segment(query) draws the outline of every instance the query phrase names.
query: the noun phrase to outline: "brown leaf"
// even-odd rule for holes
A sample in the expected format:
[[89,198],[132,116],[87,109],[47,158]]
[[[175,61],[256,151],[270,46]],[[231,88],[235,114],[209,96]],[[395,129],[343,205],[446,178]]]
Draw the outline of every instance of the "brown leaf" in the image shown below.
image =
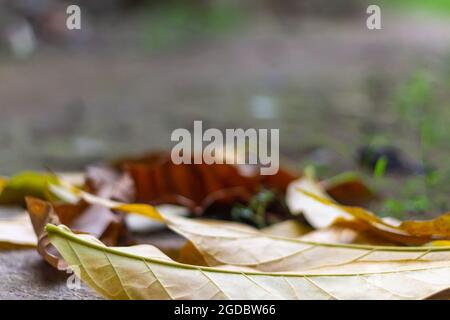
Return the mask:
[[179,255],[177,261],[181,263],[193,265],[204,266],[208,266],[208,265],[200,251],[199,251],[191,241],[187,241],[185,245],[180,249]]
[[335,177],[321,182],[321,184],[328,195],[341,204],[351,206],[364,206],[377,197],[373,190],[357,175],[350,173],[345,173]]
[[110,210],[102,206],[94,205],[88,205],[82,202],[76,205],[66,204],[54,204],[35,198],[27,197],[26,202],[28,211],[35,233],[38,238],[38,251],[44,259],[53,266],[58,268],[62,267],[60,259],[50,247],[44,228],[47,223],[65,224],[78,232],[87,233],[91,234],[110,245],[117,245],[120,238],[124,233],[123,217],[115,214]]
[[100,195],[101,194],[115,200],[127,202],[133,200],[135,193],[134,182],[128,174],[124,173],[119,173],[114,169],[104,166],[90,166],[86,169],[85,176],[85,188],[88,190]]
[[405,221],[400,224],[400,228],[416,236],[427,236],[425,237],[439,236],[445,238],[450,238],[450,212],[428,221]]
[[37,199],[38,198],[27,197],[26,200],[28,212],[33,226],[34,231],[38,239],[37,251],[49,264],[56,268],[61,270],[65,268],[66,265],[57,252],[51,245],[44,227],[49,223],[60,223],[60,220],[50,203]]
[[172,162],[168,153],[153,153],[143,157],[121,161],[119,167],[131,176],[134,182],[136,189],[135,201],[155,204],[170,203],[188,206],[194,213],[202,213],[204,209],[215,203],[228,204],[238,201],[248,201],[258,188],[262,186],[284,192],[287,186],[297,176],[282,168],[275,176],[264,176],[256,174],[249,176],[242,173],[237,166],[226,164],[183,164],[177,165]]

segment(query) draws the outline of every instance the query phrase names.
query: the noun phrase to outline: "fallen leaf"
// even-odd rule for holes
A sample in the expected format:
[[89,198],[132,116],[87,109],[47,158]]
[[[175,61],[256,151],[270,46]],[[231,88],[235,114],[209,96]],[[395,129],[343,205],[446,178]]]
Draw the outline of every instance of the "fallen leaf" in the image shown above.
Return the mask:
[[337,218],[342,217],[345,219],[351,219],[350,215],[333,207],[322,205],[323,206],[318,205],[308,197],[298,190],[302,190],[331,201],[331,199],[325,192],[321,185],[313,179],[306,177],[302,177],[292,182],[288,187],[286,197],[286,203],[292,213],[297,214],[302,213],[308,222],[316,229],[322,229],[331,226]]
[[267,234],[271,235],[284,237],[291,238],[295,238],[303,236],[310,233],[312,230],[312,228],[305,224],[297,220],[290,219],[292,220],[287,220],[262,229],[260,231]]
[[[303,235],[298,239],[305,241],[327,243],[356,244],[370,245],[377,246],[394,246],[398,244],[387,240],[381,237],[376,236],[364,231],[349,227],[344,224],[335,223],[335,224],[329,227],[322,229],[312,231]],[[450,242],[446,245],[450,246]]]
[[[96,194],[101,194],[110,198],[125,202],[129,202],[134,199],[135,191],[134,183],[131,177],[125,173],[120,173],[106,166],[88,166],[84,174],[85,180],[84,188],[89,191],[91,191]],[[70,183],[64,176],[59,176],[61,181],[62,180],[72,185],[76,185],[74,183]]]
[[[317,229],[325,228],[331,226],[337,218],[348,220],[353,220],[354,216],[357,215],[371,221],[376,221],[383,224],[382,220],[364,209],[356,207],[346,207],[336,203],[326,190],[325,187],[328,183],[320,183],[313,178],[305,176],[292,182],[288,187],[286,197],[286,202],[292,213],[302,213],[310,224]],[[322,206],[314,200],[321,200]],[[351,210],[345,210],[344,208],[351,208]]]
[[364,206],[377,197],[374,191],[356,174],[348,172],[320,182],[321,185],[328,195],[340,204],[351,206]]
[[177,260],[178,262],[186,264],[202,266],[208,266],[208,264],[205,260],[202,254],[195,246],[192,242],[188,241],[187,241],[185,245],[180,249]]
[[426,244],[423,246],[450,246],[450,240],[435,240],[437,241],[433,241]]
[[7,182],[7,178],[5,177],[1,177],[0,175],[0,194],[1,194]]
[[55,267],[60,268],[61,262],[58,256],[49,247],[44,228],[47,223],[62,223],[68,225],[76,231],[91,234],[101,239],[106,243],[112,245],[116,245],[121,237],[124,233],[123,217],[118,216],[103,206],[89,205],[81,203],[76,205],[66,204],[54,204],[35,198],[27,197],[26,201],[28,213],[31,219],[34,231],[38,239],[38,251],[45,260]]
[[450,249],[446,247],[404,247],[359,245],[329,244],[311,242],[265,234],[254,229],[234,223],[218,221],[214,222],[180,217],[161,215],[153,206],[142,204],[125,204],[98,197],[84,192],[79,193],[87,202],[126,212],[142,214],[158,221],[164,222],[169,228],[189,240],[202,255],[208,266],[227,265],[233,265],[245,267],[251,267],[261,271],[296,271],[313,269],[328,265],[339,265],[348,263],[352,261],[371,261],[375,260],[396,261],[404,261],[418,259],[426,256],[435,259],[448,259],[446,255],[442,256],[435,253]]
[[44,227],[49,223],[60,224],[60,220],[54,209],[50,203],[31,197],[26,198],[28,212],[37,240],[37,250],[44,260],[54,267],[60,270],[64,269],[66,265],[65,261],[60,257],[55,249],[51,246]]
[[[306,192],[300,191],[310,198],[319,203],[335,208],[352,216],[349,221],[354,221],[357,225],[366,224],[366,230],[392,241],[407,244],[424,244],[433,240],[447,240],[450,236],[450,213],[444,214],[434,219],[426,221],[405,221],[401,222],[391,218],[385,218],[381,219],[372,213],[362,208],[354,207],[341,206],[327,200]],[[346,219],[341,216],[337,219]]]
[[[387,260],[405,260],[414,259],[432,252],[429,248],[419,247],[405,247],[360,245],[341,245],[337,243],[324,244],[319,242],[307,241],[302,238],[294,239],[271,235],[254,230],[247,230],[235,228],[225,223],[208,224],[198,219],[190,219],[178,217],[163,218],[170,229],[183,236],[195,245],[209,266],[214,266],[224,264],[251,267],[263,271],[291,271],[306,270],[320,267],[324,265],[337,265],[347,263],[351,261],[364,261],[382,257]],[[377,243],[383,243],[380,239]],[[368,242],[376,240],[365,240]]]
[[404,221],[400,224],[400,228],[405,231],[416,236],[427,236],[425,237],[440,236],[446,238],[450,238],[450,212],[438,217],[434,219],[426,221]]
[[51,195],[48,191],[48,187],[49,183],[55,183],[59,180],[52,175],[43,173],[33,172],[23,172],[8,179],[4,178],[0,184],[4,187],[0,187],[0,204],[17,205],[24,205],[26,196],[31,196],[43,199],[50,199]]
[[27,214],[24,212],[11,218],[4,219],[0,219],[0,249],[8,249],[29,248],[36,247],[37,243],[37,239],[34,233],[33,228],[31,224],[30,219]]
[[262,176],[256,169],[250,175],[240,170],[241,167],[228,164],[175,164],[171,161],[170,154],[162,152],[154,153],[134,159],[121,160],[117,166],[132,177],[136,190],[134,201],[148,203],[154,205],[164,203],[178,204],[190,208],[192,212],[199,214],[214,203],[225,204],[231,204],[237,201],[247,202],[254,193],[262,186],[284,192],[289,183],[298,176],[283,168],[279,170],[277,174],[270,176]]
[[148,245],[125,247],[107,247],[91,236],[74,234],[64,226],[47,225],[46,229],[51,242],[81,279],[100,294],[111,299],[250,299],[254,300],[275,299],[422,299],[439,294],[441,298],[449,298],[449,293],[443,294],[450,286],[450,253],[448,249],[436,255],[445,255],[446,259],[434,261],[429,257],[425,259],[419,257],[414,261],[386,261],[382,259],[362,262],[355,262],[313,270],[308,272],[272,273],[259,272],[249,268],[243,268],[232,266],[225,266],[213,268],[176,263],[155,247]]
[[[165,224],[161,223],[142,215],[136,214],[129,214],[125,216],[125,221],[128,229],[132,232],[141,233],[145,233],[159,230],[165,228]],[[189,215],[189,210],[184,207],[166,204],[155,206],[158,211],[165,215],[174,215],[185,216]]]
[[423,245],[425,246],[436,247],[444,247],[449,246],[450,248],[450,240],[435,240],[427,243]]
[[337,223],[346,223],[347,226],[353,229],[371,233],[372,236],[383,238],[388,242],[411,245],[422,245],[434,239],[435,237],[439,239],[440,234],[436,228],[436,233],[420,234],[413,234],[401,226],[401,222],[391,218],[380,218],[371,212],[361,207],[354,207],[339,205],[328,196],[318,182],[307,178],[302,178],[292,183],[288,188],[286,202],[292,213],[302,213],[308,222],[317,229],[323,229],[331,226]]

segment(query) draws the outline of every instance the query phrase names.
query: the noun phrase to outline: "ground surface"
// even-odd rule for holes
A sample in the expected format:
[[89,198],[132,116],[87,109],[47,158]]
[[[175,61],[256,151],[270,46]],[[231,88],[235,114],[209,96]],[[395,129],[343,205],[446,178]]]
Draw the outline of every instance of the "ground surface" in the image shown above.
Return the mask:
[[83,287],[77,290],[71,290],[66,285],[68,275],[63,272],[59,272],[46,264],[34,249],[29,250],[19,250],[4,252],[0,253],[0,280],[1,286],[0,295],[0,299],[22,300],[35,299],[98,299],[97,295],[88,288]]

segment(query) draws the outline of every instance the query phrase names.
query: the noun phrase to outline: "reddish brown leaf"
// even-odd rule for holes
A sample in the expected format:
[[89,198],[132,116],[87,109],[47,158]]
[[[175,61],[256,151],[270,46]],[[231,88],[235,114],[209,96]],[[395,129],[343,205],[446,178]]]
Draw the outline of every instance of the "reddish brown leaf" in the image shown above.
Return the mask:
[[[124,216],[120,213],[115,213],[105,207],[96,205],[89,205],[84,202],[81,202],[75,205],[69,204],[53,204],[36,198],[28,197],[26,199],[27,207],[33,226],[35,232],[38,238],[38,251],[44,258],[48,262],[55,267],[59,268],[63,266],[57,254],[49,245],[44,228],[47,223],[53,223],[64,224],[81,233],[88,233],[100,239],[109,245],[117,245],[120,239],[126,236],[127,232],[124,223]],[[111,188],[109,179],[98,191],[98,195],[108,197],[112,195],[115,188]]]
[[298,176],[282,168],[274,176],[265,176],[259,175],[259,170],[255,170],[255,174],[248,176],[239,171],[240,167],[227,164],[183,164],[177,165],[172,162],[168,153],[161,152],[147,155],[139,158],[123,160],[119,162],[119,168],[132,177],[136,188],[135,201],[156,204],[165,202],[187,206],[194,212],[199,213],[203,212],[205,208],[215,203],[230,204],[236,201],[248,201],[251,195],[255,193],[262,186],[284,192],[288,184]]

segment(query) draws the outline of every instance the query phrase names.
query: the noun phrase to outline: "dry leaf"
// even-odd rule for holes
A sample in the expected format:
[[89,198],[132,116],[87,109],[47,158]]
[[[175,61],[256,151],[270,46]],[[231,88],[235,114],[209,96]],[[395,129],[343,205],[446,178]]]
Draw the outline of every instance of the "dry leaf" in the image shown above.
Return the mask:
[[396,261],[404,261],[422,258],[426,256],[435,259],[448,259],[435,253],[450,249],[446,247],[419,247],[413,248],[358,245],[327,244],[303,241],[296,239],[277,237],[244,227],[238,224],[218,221],[213,223],[209,221],[204,222],[200,219],[191,219],[180,217],[161,215],[154,207],[143,204],[125,204],[104,199],[83,192],[79,194],[88,202],[126,212],[139,213],[165,223],[172,230],[188,239],[202,255],[208,266],[225,265],[234,265],[253,268],[263,271],[301,271],[318,268],[324,266],[345,264],[354,261],[371,261],[375,260]]
[[267,234],[284,237],[291,238],[295,238],[303,236],[310,233],[312,230],[312,228],[305,224],[297,220],[290,219],[292,220],[287,220],[262,229],[260,231]]
[[214,203],[231,204],[237,201],[247,202],[259,187],[263,186],[284,192],[289,183],[298,176],[282,168],[273,176],[262,176],[257,172],[250,175],[240,171],[240,167],[227,164],[175,164],[171,161],[170,153],[161,153],[153,153],[139,158],[123,160],[117,165],[126,173],[132,177],[136,188],[135,201],[154,204],[169,203],[181,205],[190,208],[192,212],[200,214],[208,207]]
[[350,172],[344,173],[327,180],[319,182],[328,195],[341,204],[351,206],[364,206],[377,197],[374,191],[356,174]]
[[7,182],[7,178],[5,177],[1,177],[0,175],[0,194],[1,194]]
[[186,264],[202,266],[208,266],[208,264],[201,253],[195,246],[192,242],[188,241],[187,241],[185,245],[181,248],[177,259],[178,262]]
[[60,259],[49,245],[44,228],[47,223],[62,223],[70,226],[77,231],[91,234],[101,239],[106,243],[112,245],[116,245],[119,239],[124,233],[124,226],[121,217],[116,215],[108,209],[102,206],[91,206],[81,203],[77,205],[65,204],[53,204],[36,198],[28,197],[26,199],[27,209],[33,226],[34,232],[38,239],[38,251],[44,259],[56,268],[61,268],[61,263]]
[[[132,232],[139,233],[145,233],[159,230],[165,228],[165,224],[161,223],[149,218],[142,215],[134,214],[128,214],[125,218],[126,225],[128,229]],[[156,207],[158,211],[165,215],[169,215],[188,216],[190,211],[184,207],[167,204],[157,205]]]
[[[109,198],[125,202],[129,202],[134,199],[135,191],[134,182],[128,174],[121,174],[110,168],[102,166],[90,166],[86,169],[85,176],[85,181],[84,188],[87,190],[99,195],[106,196]],[[60,176],[60,179],[70,183],[64,176]],[[71,185],[75,185],[72,182]]]
[[400,224],[400,228],[405,231],[416,236],[426,236],[430,237],[435,236],[440,236],[446,238],[450,238],[450,212],[428,221],[405,221]]
[[423,246],[449,246],[450,248],[450,240],[435,240],[437,241],[433,241],[426,244]]
[[31,197],[27,197],[26,200],[28,213],[31,220],[35,235],[37,236],[37,250],[44,260],[54,267],[60,270],[64,269],[66,266],[65,261],[60,257],[55,249],[51,246],[44,227],[49,223],[60,224],[60,220],[54,209],[50,203]]
[[441,293],[450,287],[450,251],[446,250],[434,255],[447,258],[435,262],[431,256],[426,259],[419,257],[414,261],[385,261],[381,258],[370,261],[362,261],[317,269],[310,272],[265,273],[246,268],[227,266],[214,268],[189,265],[175,262],[153,246],[147,245],[128,247],[107,247],[91,236],[73,234],[64,226],[47,225],[47,230],[50,240],[79,277],[100,294],[111,299],[252,299],[256,300],[269,299],[421,299],[440,294],[442,298],[449,298],[449,293]]
[[25,196],[31,196],[43,199],[50,199],[51,195],[48,191],[48,183],[57,183],[57,178],[52,175],[35,172],[23,172],[8,179],[4,178],[0,184],[4,186],[0,188],[0,204],[6,204],[21,205],[25,203]]
[[[286,201],[292,213],[302,213],[308,222],[317,229],[323,229],[339,223],[344,223],[349,227],[356,230],[367,232],[374,236],[385,239],[385,241],[399,244],[416,245],[421,245],[431,241],[435,238],[440,239],[446,227],[446,220],[445,216],[439,220],[438,226],[421,233],[418,232],[414,233],[410,232],[413,226],[426,225],[430,228],[430,224],[423,222],[401,222],[391,218],[380,218],[364,208],[339,205],[328,197],[318,183],[313,180],[306,178],[302,178],[292,183],[288,188]],[[431,224],[436,223],[433,220]]]
[[324,265],[337,265],[347,263],[351,261],[368,261],[382,257],[386,260],[404,260],[415,259],[421,256],[431,254],[435,248],[413,247],[404,248],[404,247],[360,245],[341,245],[334,243],[327,244],[299,239],[293,239],[275,236],[256,231],[240,229],[220,222],[213,224],[205,223],[199,219],[189,219],[178,217],[163,218],[170,229],[183,236],[191,242],[201,254],[209,266],[225,264],[249,267],[264,271],[294,271],[318,268]]
[[286,203],[290,211],[294,214],[303,213],[306,219],[314,228],[319,229],[325,228],[332,225],[337,218],[343,216],[350,219],[351,217],[343,213],[332,208],[318,208],[323,210],[318,211],[316,207],[311,206],[311,200],[308,204],[308,198],[297,190],[304,190],[310,193],[325,199],[332,200],[325,192],[320,184],[313,179],[306,177],[302,177],[292,182],[288,187],[286,195]]
[[0,219],[0,249],[6,249],[29,248],[36,247],[37,243],[37,239],[34,232],[30,219],[27,214],[24,212],[12,218]]
[[[366,232],[345,226],[345,224],[336,224],[329,227],[323,229],[317,230],[312,231],[298,238],[304,241],[327,243],[358,244],[382,246],[395,246],[396,244],[380,237],[378,237],[367,232]],[[450,242],[446,245],[450,246]]]
[[330,208],[336,209],[344,214],[336,218],[335,223],[344,220],[351,225],[353,221],[354,228],[362,227],[367,231],[391,241],[404,244],[424,244],[433,240],[444,240],[450,238],[449,228],[450,230],[450,214],[445,214],[437,218],[427,221],[406,221],[400,222],[391,218],[379,218],[372,213],[362,208],[341,206],[327,200],[300,190],[305,196],[319,205],[324,205]]

